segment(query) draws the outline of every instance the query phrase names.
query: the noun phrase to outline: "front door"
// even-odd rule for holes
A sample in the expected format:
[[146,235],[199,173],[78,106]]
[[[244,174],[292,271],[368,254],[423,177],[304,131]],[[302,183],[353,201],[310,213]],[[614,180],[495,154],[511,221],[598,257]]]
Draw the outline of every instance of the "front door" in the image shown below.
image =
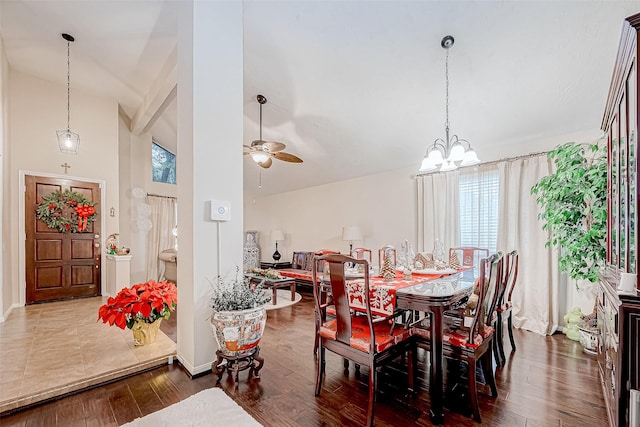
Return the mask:
[[[25,220],[26,240],[25,244],[26,258],[26,304],[31,303],[100,295],[101,274],[100,227],[101,209],[99,184],[60,178],[39,177],[27,175],[25,179]],[[83,226],[76,232],[61,232],[54,228],[50,228],[47,224],[37,218],[36,211],[43,199],[53,192],[69,190],[82,196],[95,204],[96,220],[86,225],[86,231]],[[69,216],[69,211],[60,214]]]

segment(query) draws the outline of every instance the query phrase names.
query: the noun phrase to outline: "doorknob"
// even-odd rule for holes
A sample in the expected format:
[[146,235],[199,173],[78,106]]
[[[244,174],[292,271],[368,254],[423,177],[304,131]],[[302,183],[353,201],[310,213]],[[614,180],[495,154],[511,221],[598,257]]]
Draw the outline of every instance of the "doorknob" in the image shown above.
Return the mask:
[[99,234],[95,234],[94,237],[95,239],[99,239],[100,237],[100,235]]

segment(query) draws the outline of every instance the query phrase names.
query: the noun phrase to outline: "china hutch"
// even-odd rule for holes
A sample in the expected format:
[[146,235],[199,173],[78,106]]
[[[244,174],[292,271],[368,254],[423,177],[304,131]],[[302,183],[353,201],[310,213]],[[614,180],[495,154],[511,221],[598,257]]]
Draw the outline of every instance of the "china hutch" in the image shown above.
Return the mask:
[[636,414],[635,403],[636,390],[640,389],[640,343],[638,337],[640,330],[640,289],[636,286],[635,292],[618,292],[620,277],[622,272],[635,274],[639,273],[638,256],[639,251],[638,204],[640,186],[638,164],[638,92],[640,85],[638,69],[638,37],[640,29],[640,13],[624,20],[623,28],[602,124],[602,129],[608,137],[608,178],[607,201],[608,206],[607,237],[607,263],[600,276],[597,305],[599,335],[598,350],[598,363],[610,426],[623,427],[640,425],[640,420],[630,419]]

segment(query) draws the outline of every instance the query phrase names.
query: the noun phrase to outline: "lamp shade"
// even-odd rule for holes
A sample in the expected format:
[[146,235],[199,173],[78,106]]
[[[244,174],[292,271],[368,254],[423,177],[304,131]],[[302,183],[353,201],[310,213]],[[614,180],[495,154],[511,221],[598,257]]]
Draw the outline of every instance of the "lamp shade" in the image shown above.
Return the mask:
[[281,241],[285,240],[284,234],[282,230],[274,230],[271,232],[271,236],[272,240],[276,241]]
[[359,227],[355,226],[345,226],[342,230],[342,240],[347,241],[357,241],[362,240],[362,235],[360,230]]

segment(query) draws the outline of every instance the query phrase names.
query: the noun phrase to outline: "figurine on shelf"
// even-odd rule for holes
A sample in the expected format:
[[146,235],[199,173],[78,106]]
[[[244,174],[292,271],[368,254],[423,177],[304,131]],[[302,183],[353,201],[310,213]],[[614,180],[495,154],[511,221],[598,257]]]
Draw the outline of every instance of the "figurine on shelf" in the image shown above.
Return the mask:
[[106,246],[105,251],[106,249],[107,254],[114,255],[117,253],[117,250],[119,246],[119,233],[114,233],[109,235],[106,241]]

